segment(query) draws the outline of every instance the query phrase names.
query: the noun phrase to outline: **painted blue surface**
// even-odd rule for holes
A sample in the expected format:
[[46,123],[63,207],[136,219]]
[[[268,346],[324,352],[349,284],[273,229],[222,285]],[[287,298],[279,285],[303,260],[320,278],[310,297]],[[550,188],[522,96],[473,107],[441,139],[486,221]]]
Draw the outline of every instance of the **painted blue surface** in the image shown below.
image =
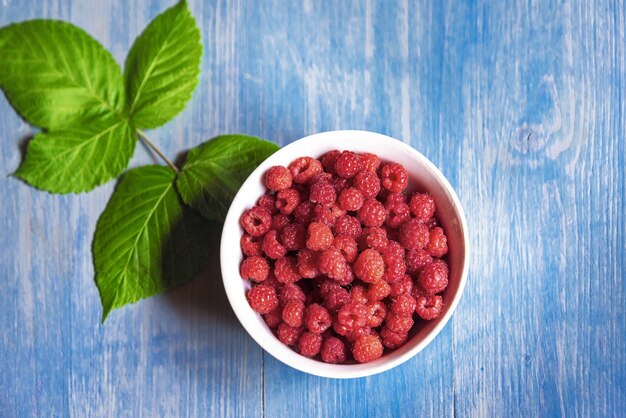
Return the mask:
[[[113,182],[84,195],[50,196],[6,176],[20,164],[22,141],[32,130],[19,119],[2,96],[0,106],[0,416],[109,416],[452,416],[621,416],[626,405],[626,272],[625,175],[626,9],[621,1],[350,1],[190,1],[202,29],[205,48],[200,85],[188,107],[177,119],[149,135],[170,157],[215,135],[242,131],[284,144],[308,134],[331,129],[368,129],[406,140],[436,163],[455,187],[466,210],[474,250],[466,292],[451,323],[433,343],[411,361],[385,374],[359,380],[337,381],[308,376],[284,366],[266,354],[243,332],[225,299],[215,258],[203,278],[172,292],[114,312],[104,327],[99,324],[101,310],[93,278],[90,247],[94,225],[113,188]],[[0,25],[35,17],[63,18],[85,28],[111,50],[120,64],[137,33],[170,2],[1,0]],[[138,165],[151,161],[140,146],[131,164]]]

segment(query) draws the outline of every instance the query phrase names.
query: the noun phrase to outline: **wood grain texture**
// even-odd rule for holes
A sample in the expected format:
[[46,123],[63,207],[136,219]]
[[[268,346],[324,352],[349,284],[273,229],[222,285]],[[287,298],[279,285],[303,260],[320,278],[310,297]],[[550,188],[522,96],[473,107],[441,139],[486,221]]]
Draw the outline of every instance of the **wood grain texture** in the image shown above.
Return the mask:
[[[113,182],[84,195],[53,196],[36,191],[8,176],[18,165],[25,140],[33,131],[16,116],[4,98],[0,98],[0,307],[0,416],[75,416],[80,417],[163,416],[524,416],[620,417],[626,404],[626,286],[626,162],[624,93],[626,89],[626,9],[622,1],[373,1],[210,1],[189,2],[203,33],[204,52],[200,84],[188,108],[172,122],[149,135],[171,157],[217,134],[242,132],[286,143],[313,132],[334,129],[367,129],[391,135],[410,143],[437,164],[455,187],[467,213],[473,249],[468,287],[453,320],[429,347],[412,360],[386,374],[342,382],[305,375],[264,354],[239,325],[224,297],[216,256],[196,281],[172,292],[114,312],[105,326],[99,326],[101,310],[93,278],[90,244],[95,224],[113,188]],[[81,26],[108,47],[121,64],[135,36],[170,2],[112,1],[1,0],[0,25],[35,17],[61,18]],[[138,146],[132,166],[152,162],[145,149]]]

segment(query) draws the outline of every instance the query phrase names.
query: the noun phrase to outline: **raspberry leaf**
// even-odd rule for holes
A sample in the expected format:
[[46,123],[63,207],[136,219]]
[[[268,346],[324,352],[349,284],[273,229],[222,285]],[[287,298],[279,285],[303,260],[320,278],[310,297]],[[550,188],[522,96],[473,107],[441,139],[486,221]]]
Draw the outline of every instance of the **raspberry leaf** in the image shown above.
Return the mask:
[[177,180],[177,188],[185,203],[198,210],[202,215],[211,220],[223,223],[231,201],[243,182],[254,169],[269,156],[280,148],[275,144],[255,137],[243,135],[223,135],[215,138],[189,151],[187,159]]
[[113,309],[162,292],[191,278],[207,260],[211,245],[211,237],[220,236],[216,226],[204,219],[196,212],[182,204],[174,186],[175,172],[166,166],[145,166],[128,171],[123,177],[98,222],[94,236],[93,253],[97,284],[103,308],[103,322]]
[[199,69],[202,51],[200,40],[200,33],[195,21],[188,8],[186,2],[182,1],[156,17],[135,41],[126,60],[124,74],[128,95],[128,105],[130,114],[135,126],[141,129],[155,128],[167,122],[180,112],[191,97],[198,81]]

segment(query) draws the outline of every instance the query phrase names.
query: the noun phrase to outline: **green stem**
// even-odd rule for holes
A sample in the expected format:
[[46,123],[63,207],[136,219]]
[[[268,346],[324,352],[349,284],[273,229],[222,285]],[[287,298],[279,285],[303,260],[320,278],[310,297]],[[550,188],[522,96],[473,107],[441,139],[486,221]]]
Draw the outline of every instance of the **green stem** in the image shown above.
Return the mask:
[[137,133],[140,139],[158,155],[165,163],[177,173],[179,173],[179,169],[161,152],[159,148],[158,148],[149,140],[144,132],[138,129],[137,128]]

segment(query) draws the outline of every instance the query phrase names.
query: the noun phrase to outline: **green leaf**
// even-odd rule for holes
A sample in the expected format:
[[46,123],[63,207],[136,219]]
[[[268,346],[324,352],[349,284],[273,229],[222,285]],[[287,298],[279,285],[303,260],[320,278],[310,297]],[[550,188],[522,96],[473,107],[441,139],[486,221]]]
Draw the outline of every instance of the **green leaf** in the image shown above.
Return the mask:
[[207,262],[212,237],[217,240],[219,232],[214,225],[204,219],[194,211],[182,204],[174,188],[175,173],[166,166],[145,166],[128,171],[123,177],[98,222],[94,236],[93,253],[97,284],[103,308],[103,322],[113,309],[162,292],[191,278]]
[[157,127],[169,121],[185,107],[186,102],[190,99],[198,81],[199,69],[202,51],[199,29],[185,2],[183,1],[167,10],[155,18],[135,41],[130,51],[125,64],[125,79],[128,95],[128,105],[134,125],[142,129],[149,129]]
[[82,29],[64,22],[48,20],[32,20],[4,27],[0,31],[0,86],[17,112],[31,124],[51,129],[72,125],[98,115],[114,115],[120,118],[124,111],[124,88],[120,68],[108,51]]
[[132,129],[128,122],[109,118],[93,120],[80,126],[37,134],[28,146],[26,157],[14,175],[26,181],[34,187],[54,193],[78,193],[91,190],[117,176],[126,168],[134,150],[136,139]]
[[247,177],[258,165],[279,148],[276,144],[254,137],[243,135],[224,135],[213,139],[189,151],[186,162],[177,180],[177,188],[185,203],[196,209],[207,218],[219,222],[223,222],[233,197]]

